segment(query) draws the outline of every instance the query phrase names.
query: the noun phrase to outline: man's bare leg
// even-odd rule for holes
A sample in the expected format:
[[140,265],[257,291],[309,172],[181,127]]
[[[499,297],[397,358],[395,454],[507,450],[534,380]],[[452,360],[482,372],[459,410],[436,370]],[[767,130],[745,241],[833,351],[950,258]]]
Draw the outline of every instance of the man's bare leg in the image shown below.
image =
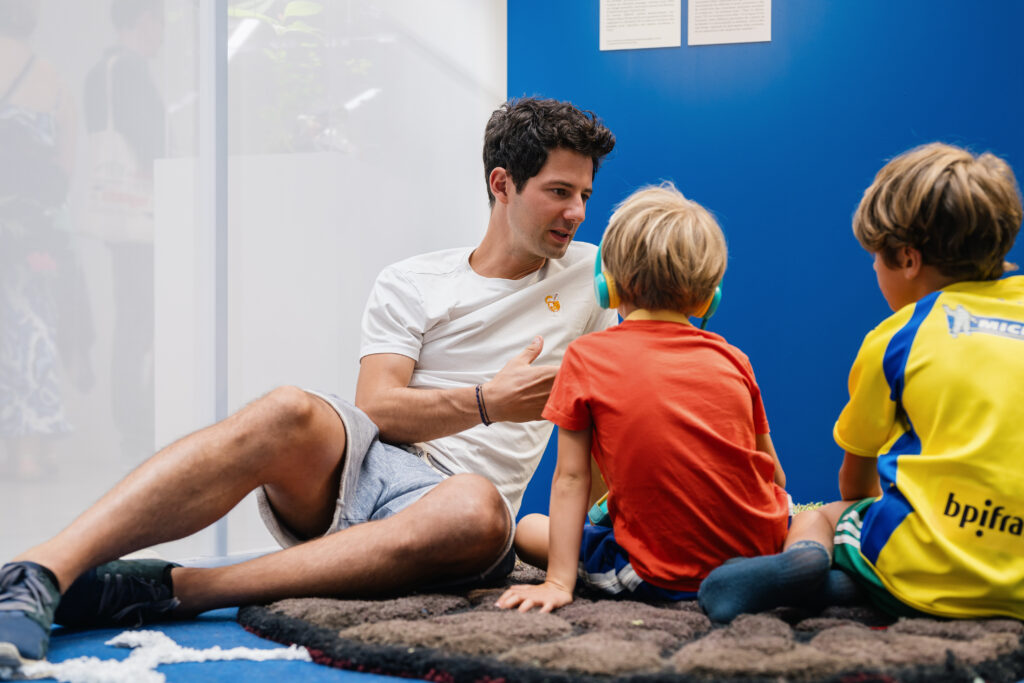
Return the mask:
[[214,608],[303,596],[370,596],[423,586],[438,581],[461,578],[484,572],[500,558],[512,529],[508,511],[494,485],[479,475],[463,474],[444,481],[418,501],[386,520],[369,522],[265,556],[231,566],[212,568],[175,568],[172,573],[175,597],[182,601],[177,613],[190,614]]
[[325,401],[292,386],[277,389],[225,420],[169,445],[136,469],[58,535],[14,559],[34,562],[49,568],[56,576],[63,591],[87,569],[144,547],[181,538],[204,528],[223,516],[257,486],[266,485],[273,505],[287,525],[302,534],[315,535],[324,532],[333,513],[345,441],[345,430],[336,412]]

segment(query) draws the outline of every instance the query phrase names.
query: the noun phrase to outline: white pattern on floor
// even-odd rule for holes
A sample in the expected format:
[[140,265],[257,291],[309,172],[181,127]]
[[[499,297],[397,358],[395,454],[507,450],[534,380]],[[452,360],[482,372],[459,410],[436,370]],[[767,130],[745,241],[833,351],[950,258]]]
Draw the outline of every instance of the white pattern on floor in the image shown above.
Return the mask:
[[96,657],[82,657],[55,663],[44,661],[26,665],[16,674],[10,670],[0,669],[0,678],[5,680],[15,675],[20,679],[52,678],[65,683],[164,683],[166,677],[156,669],[160,664],[236,660],[264,661],[275,660],[312,661],[306,648],[296,646],[262,649],[242,647],[223,649],[218,646],[201,650],[182,646],[161,631],[134,630],[124,632],[107,641],[107,645],[133,649],[128,658],[101,660]]

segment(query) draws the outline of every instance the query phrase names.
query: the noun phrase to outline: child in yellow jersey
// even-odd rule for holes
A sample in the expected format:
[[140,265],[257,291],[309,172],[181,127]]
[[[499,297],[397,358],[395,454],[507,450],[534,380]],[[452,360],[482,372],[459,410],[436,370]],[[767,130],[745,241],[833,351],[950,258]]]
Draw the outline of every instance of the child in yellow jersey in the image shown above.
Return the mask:
[[[1006,255],[1013,245],[1022,220],[1021,200],[1013,173],[1004,161],[988,153],[976,156],[960,148],[934,143],[905,152],[884,166],[866,192],[853,219],[854,234],[873,257],[879,288],[894,313],[866,336],[849,375],[850,399],[834,427],[834,439],[847,452],[838,479],[843,500],[795,517],[787,542],[817,543],[835,553],[834,562],[861,586],[876,606],[893,615],[962,618],[1001,615],[1024,619],[1024,400],[1024,277],[1004,277]],[[762,589],[756,576],[786,562],[786,553],[742,560],[714,569],[699,589],[701,604],[715,621],[728,621],[740,613],[762,610],[781,603]],[[820,590],[827,582],[824,575],[807,581],[807,593]]]

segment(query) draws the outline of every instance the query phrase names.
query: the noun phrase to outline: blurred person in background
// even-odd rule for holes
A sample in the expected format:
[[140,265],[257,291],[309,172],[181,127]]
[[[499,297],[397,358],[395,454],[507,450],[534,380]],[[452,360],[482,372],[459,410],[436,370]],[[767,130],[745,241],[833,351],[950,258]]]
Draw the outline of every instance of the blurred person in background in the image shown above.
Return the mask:
[[83,231],[102,240],[110,251],[115,315],[111,363],[111,383],[113,418],[121,439],[121,457],[133,464],[152,452],[154,437],[154,393],[153,350],[154,332],[153,167],[155,159],[165,156],[165,104],[150,73],[150,61],[161,49],[163,34],[163,4],[161,0],[112,0],[109,13],[117,36],[116,43],[106,50],[87,75],[84,90],[84,115],[88,137],[89,188],[83,220]]
[[35,54],[29,41],[38,18],[38,0],[0,0],[0,435],[8,457],[3,466],[19,478],[39,478],[54,470],[53,439],[71,431],[62,395],[62,371],[69,371],[83,390],[92,382],[88,354],[93,334],[81,270],[71,243],[66,202],[75,149],[75,114],[73,101],[54,66]]

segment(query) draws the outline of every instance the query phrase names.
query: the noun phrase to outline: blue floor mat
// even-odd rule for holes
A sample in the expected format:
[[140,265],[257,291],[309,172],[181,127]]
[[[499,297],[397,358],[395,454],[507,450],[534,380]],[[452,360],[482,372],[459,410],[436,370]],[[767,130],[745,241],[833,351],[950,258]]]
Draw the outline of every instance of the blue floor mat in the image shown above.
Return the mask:
[[[263,662],[236,660],[190,663],[163,664],[156,669],[166,677],[167,683],[217,681],[285,681],[298,680],[315,682],[378,683],[389,683],[399,679],[383,676],[338,670],[305,661],[267,661]],[[222,649],[241,647],[260,649],[280,648],[279,644],[254,636],[243,629],[235,621],[237,609],[225,609],[208,612],[193,620],[163,623],[146,626],[143,630],[160,631],[183,647],[202,649],[218,646]],[[52,634],[49,662],[62,662],[84,656],[95,657],[101,660],[124,660],[131,654],[130,649],[105,645],[107,641],[121,633],[126,629],[66,629],[57,627]]]

